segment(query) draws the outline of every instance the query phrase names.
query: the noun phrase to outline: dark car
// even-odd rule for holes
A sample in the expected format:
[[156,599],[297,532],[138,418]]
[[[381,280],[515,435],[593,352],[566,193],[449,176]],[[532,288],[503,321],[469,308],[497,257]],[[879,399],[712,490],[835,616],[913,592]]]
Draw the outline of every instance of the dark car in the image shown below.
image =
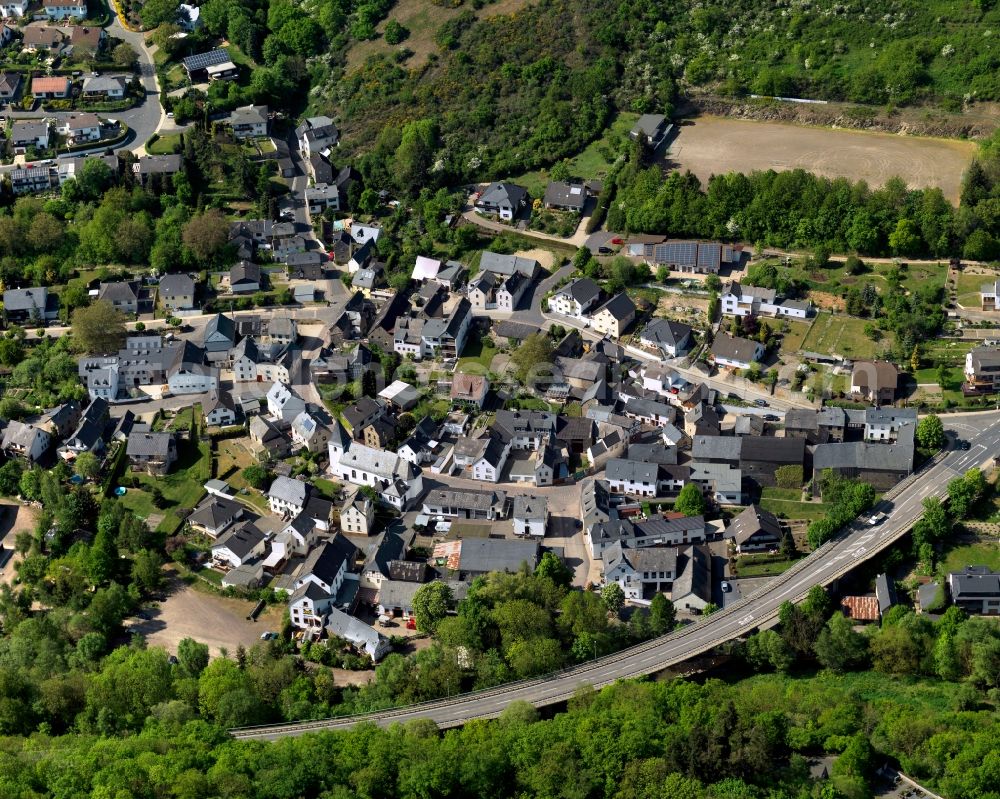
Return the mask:
[[768,403],[766,400],[760,399],[756,399],[753,403],[759,407],[768,407]]
[[613,252],[612,248],[605,246],[598,246],[598,254],[610,254]]
[[766,421],[772,422],[776,422],[780,420],[778,416],[773,414],[766,414],[762,417]]
[[960,444],[960,448],[965,451],[969,450],[970,448],[970,443],[967,441],[963,440]]

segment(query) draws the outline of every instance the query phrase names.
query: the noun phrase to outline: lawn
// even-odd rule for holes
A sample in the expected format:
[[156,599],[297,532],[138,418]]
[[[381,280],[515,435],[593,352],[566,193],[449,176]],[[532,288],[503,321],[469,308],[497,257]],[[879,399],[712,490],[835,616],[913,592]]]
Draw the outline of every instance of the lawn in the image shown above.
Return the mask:
[[[957,303],[968,309],[981,309],[981,302],[980,289],[983,284],[990,282],[990,276],[986,275],[959,273],[956,280]],[[994,274],[993,279],[997,279]]]
[[147,153],[154,155],[165,155],[180,152],[182,141],[182,133],[168,133],[159,135],[155,141],[150,141],[146,146]]
[[837,355],[854,359],[873,358],[890,347],[892,335],[886,332],[881,342],[874,342],[865,335],[864,328],[870,322],[840,314],[834,314],[827,311],[821,311],[817,315],[801,346],[803,351],[832,355]]
[[762,497],[760,504],[762,508],[782,518],[793,520],[799,520],[812,521],[827,516],[828,506],[823,503],[794,501],[767,497]]
[[[602,179],[606,176],[629,132],[638,118],[638,114],[622,112],[618,115],[600,138],[591,143],[569,162],[571,176],[587,180]],[[541,197],[550,179],[548,170],[535,170],[512,178],[512,181],[525,187],[532,197]]]
[[985,565],[993,571],[1000,571],[1000,547],[995,543],[987,543],[972,544],[955,547],[949,550],[939,565],[938,571],[943,580],[949,572],[962,571],[967,565]]
[[782,338],[781,347],[782,351],[790,353],[796,352],[802,349],[802,345],[811,327],[811,322],[806,321],[788,320],[783,320],[779,329],[782,330],[787,326],[789,331],[782,334]]
[[[940,387],[950,390],[958,390],[964,378],[964,370],[960,367],[950,367],[947,371],[946,385]],[[914,376],[917,384],[938,384],[938,368],[925,368],[917,370]]]
[[768,577],[780,574],[787,570],[795,563],[795,559],[784,558],[765,554],[751,554],[737,557],[734,574],[740,578],[749,577]]
[[[165,523],[173,517],[178,519],[196,506],[205,493],[204,484],[210,477],[211,454],[207,443],[201,442],[195,443],[181,440],[178,444],[178,460],[166,476],[151,476],[144,473],[132,473],[140,484],[135,488],[130,487],[120,501],[144,519],[161,512],[166,513]],[[160,490],[164,499],[164,509],[158,509],[154,506],[151,493],[154,486]],[[126,476],[125,485],[129,482]]]
[[[958,340],[938,339],[927,343],[921,346],[921,356],[923,361],[936,367],[939,363],[944,363],[949,366],[964,369],[965,359],[966,354],[981,343],[973,340]],[[923,371],[919,370],[918,375]]]
[[458,363],[455,371],[482,374],[490,370],[492,360],[498,351],[493,345],[490,339],[482,337],[473,337],[466,345],[463,351],[463,356]]
[[762,497],[772,499],[794,502],[801,502],[802,491],[797,488],[788,488],[766,487],[762,489]]
[[242,475],[242,470],[252,465],[256,464],[256,460],[247,449],[243,446],[242,439],[224,439],[217,442],[215,457],[216,461],[216,474],[219,479],[224,480],[236,491],[249,487]]
[[328,480],[320,478],[315,478],[312,482],[317,492],[326,498],[332,500],[338,495],[342,488],[341,484]]

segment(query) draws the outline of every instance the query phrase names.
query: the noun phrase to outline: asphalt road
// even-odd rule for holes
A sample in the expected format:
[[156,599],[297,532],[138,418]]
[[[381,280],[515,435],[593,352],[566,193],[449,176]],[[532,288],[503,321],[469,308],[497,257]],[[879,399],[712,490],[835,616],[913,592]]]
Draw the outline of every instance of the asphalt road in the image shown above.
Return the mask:
[[561,672],[553,676],[510,684],[493,689],[362,716],[232,730],[233,737],[269,740],[313,731],[347,729],[364,720],[385,726],[417,719],[429,719],[442,728],[459,726],[472,719],[497,717],[513,701],[526,701],[538,707],[567,701],[580,686],[603,687],[618,680],[652,674],[705,652],[726,641],[744,635],[775,618],[783,601],[801,601],[814,585],[828,585],[905,535],[922,513],[922,501],[929,496],[945,497],[948,482],[968,469],[986,463],[1000,453],[1000,411],[960,417],[950,428],[971,445],[968,450],[952,449],[887,493],[877,509],[887,512],[889,518],[876,528],[857,521],[836,538],[743,600],[673,634]]

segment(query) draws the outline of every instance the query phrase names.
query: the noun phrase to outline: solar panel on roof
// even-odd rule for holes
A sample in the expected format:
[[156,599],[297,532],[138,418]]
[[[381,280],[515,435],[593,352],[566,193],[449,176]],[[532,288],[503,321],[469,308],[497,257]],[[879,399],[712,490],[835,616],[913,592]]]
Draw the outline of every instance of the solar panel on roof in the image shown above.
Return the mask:
[[217,65],[230,60],[230,56],[225,48],[218,48],[207,52],[193,55],[185,58],[183,61],[185,68],[190,71],[204,69],[210,66]]
[[721,245],[717,244],[699,244],[698,248],[697,265],[701,267],[718,270],[721,262]]
[[697,258],[697,244],[693,242],[670,242],[665,245],[667,257],[666,262],[682,266],[691,266],[695,265]]

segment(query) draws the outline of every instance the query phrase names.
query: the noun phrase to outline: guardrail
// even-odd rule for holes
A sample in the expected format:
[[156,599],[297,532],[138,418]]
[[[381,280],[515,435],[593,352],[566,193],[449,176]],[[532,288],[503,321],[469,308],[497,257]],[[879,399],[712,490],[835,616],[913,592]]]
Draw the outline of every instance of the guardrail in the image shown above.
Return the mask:
[[[232,736],[239,739],[261,738],[352,726],[363,721],[385,722],[435,709],[480,702],[497,696],[578,677],[565,690],[547,697],[546,704],[553,704],[571,697],[585,677],[610,665],[648,653],[702,633],[706,627],[721,625],[720,621],[738,615],[754,603],[814,566],[851,534],[867,529],[855,520],[839,531],[837,535],[791,567],[739,601],[692,624],[668,634],[600,658],[543,675],[449,698],[441,698],[382,711],[309,721],[260,725],[229,730]],[[891,535],[865,549],[863,557],[849,559],[815,585],[823,585],[839,579],[865,560],[882,551],[907,533],[922,513],[921,509],[912,520],[907,520]],[[665,658],[652,666],[633,669],[626,677],[645,676],[699,655],[734,637],[731,632],[722,631],[721,635],[707,639],[682,654]],[[950,452],[943,450],[883,496],[883,501],[890,501],[945,460]],[[472,718],[491,718],[498,714],[491,712],[478,712],[443,723],[442,727],[459,726]],[[748,631],[776,617],[780,611],[780,605],[754,617]],[[596,689],[615,682],[623,675],[616,675],[592,682]],[[812,585],[792,597],[790,601],[802,601]],[[946,482],[934,486],[937,492],[945,491]]]

